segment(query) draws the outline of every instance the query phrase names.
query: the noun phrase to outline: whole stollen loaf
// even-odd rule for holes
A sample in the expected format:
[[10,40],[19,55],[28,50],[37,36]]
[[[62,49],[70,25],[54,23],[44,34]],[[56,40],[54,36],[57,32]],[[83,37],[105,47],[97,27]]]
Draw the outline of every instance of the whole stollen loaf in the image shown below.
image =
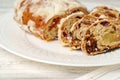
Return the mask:
[[88,14],[88,12],[86,8],[86,7],[76,0],[17,0],[15,3],[15,15],[14,17],[15,21],[19,24],[22,29],[33,34],[38,37],[44,40],[47,40],[48,41],[57,39],[58,35],[58,25],[61,19],[73,13],[79,12],[83,12],[84,14]]

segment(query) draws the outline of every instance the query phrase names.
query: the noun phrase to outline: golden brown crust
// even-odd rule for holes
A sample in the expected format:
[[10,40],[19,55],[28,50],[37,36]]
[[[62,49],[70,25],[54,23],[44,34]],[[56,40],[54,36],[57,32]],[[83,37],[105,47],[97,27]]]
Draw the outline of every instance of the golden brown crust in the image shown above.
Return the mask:
[[80,12],[80,11],[87,15],[88,13],[89,15],[89,10],[88,12],[87,8],[83,7],[75,7],[77,8],[69,9],[67,10],[66,13],[68,15],[73,13]]
[[95,23],[92,25],[91,26],[86,32],[86,34],[82,42],[82,46],[80,47],[82,47],[82,51],[83,51],[88,55],[94,55],[109,51],[113,49],[118,48],[120,47],[120,33],[119,35],[120,31],[120,24],[118,20],[118,22],[114,21],[106,20],[101,20],[103,21],[99,21]]
[[118,10],[110,8],[106,6],[98,6],[96,7],[91,11],[89,15],[96,16],[94,17],[100,18],[104,18],[112,20],[118,20],[119,18],[119,16],[120,12]]

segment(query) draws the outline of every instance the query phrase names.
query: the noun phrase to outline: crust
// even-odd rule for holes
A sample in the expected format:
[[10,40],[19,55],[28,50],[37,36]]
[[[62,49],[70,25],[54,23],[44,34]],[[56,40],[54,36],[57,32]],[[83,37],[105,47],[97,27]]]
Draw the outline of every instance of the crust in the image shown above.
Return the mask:
[[81,11],[82,12],[87,15],[88,13],[89,15],[89,12],[86,7],[75,7],[77,8],[70,9],[69,8],[66,12],[67,15]]
[[119,18],[119,16],[120,12],[118,10],[105,6],[98,6],[96,7],[91,11],[89,15],[96,16],[94,17],[100,18],[104,18],[112,20],[118,20]]

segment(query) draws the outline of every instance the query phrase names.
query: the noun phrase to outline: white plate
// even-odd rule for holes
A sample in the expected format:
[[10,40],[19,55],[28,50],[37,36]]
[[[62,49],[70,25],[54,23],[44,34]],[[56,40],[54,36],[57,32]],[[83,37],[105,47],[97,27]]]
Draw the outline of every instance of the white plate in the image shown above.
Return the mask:
[[[79,51],[70,51],[69,48],[62,47],[59,41],[47,42],[45,42],[31,35],[26,33],[20,29],[14,21],[13,18],[13,12],[9,12],[9,13],[2,16],[0,22],[0,46],[10,52],[14,54],[22,57],[28,59],[39,62],[47,63],[51,64],[67,66],[74,66],[78,67],[83,66],[89,67],[94,66],[103,66],[108,65],[119,64],[120,62],[120,49],[114,50],[116,51],[108,52],[108,53],[95,56],[90,57],[90,56],[85,55],[83,52]],[[89,8],[96,6],[94,3],[90,5],[88,3]]]

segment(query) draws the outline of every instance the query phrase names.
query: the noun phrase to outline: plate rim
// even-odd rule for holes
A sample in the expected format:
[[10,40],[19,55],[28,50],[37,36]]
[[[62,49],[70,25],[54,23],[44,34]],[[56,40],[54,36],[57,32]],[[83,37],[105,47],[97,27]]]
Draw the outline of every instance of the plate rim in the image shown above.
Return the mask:
[[9,49],[3,44],[0,43],[2,45],[0,47],[4,49],[12,54],[13,54],[22,58],[27,59],[31,61],[33,61],[43,63],[54,65],[62,66],[71,67],[97,67],[108,66],[113,65],[120,64],[120,62],[116,62],[118,61],[112,63],[102,64],[96,64],[98,65],[94,64],[82,64],[74,65],[76,64],[71,64],[59,63],[61,62],[58,63],[56,62],[43,60],[32,58],[28,56],[22,55]]

